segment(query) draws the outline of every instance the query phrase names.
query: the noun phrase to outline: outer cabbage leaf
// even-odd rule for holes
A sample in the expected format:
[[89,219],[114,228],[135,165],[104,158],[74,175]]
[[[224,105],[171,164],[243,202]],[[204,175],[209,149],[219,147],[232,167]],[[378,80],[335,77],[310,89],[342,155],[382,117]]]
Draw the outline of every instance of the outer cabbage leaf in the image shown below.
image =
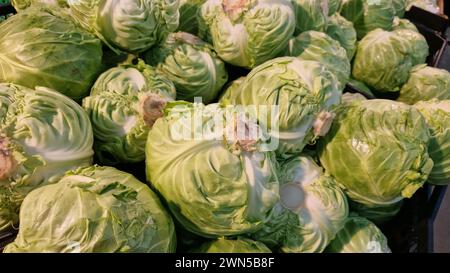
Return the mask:
[[445,100],[441,101],[434,99],[434,100],[423,102],[419,102],[414,105],[422,114],[424,117],[430,130],[431,138],[429,145],[429,153],[434,162],[434,166],[429,177],[429,182],[436,185],[448,185],[450,182],[450,100]]
[[215,100],[223,86],[228,81],[228,74],[225,68],[223,61],[217,57],[211,46],[195,36],[184,32],[171,33],[164,43],[151,49],[146,55],[146,62],[155,67],[161,74],[165,76],[174,83],[177,91],[177,99],[193,102],[195,97],[201,97],[203,103],[208,104]]
[[102,55],[101,42],[90,34],[73,24],[61,10],[36,7],[27,9],[3,22],[0,27],[0,82],[11,82],[33,88],[37,86],[45,86],[56,90],[74,99],[78,100],[87,95],[91,86],[102,69],[101,59]]
[[322,64],[335,74],[340,84],[340,88],[342,91],[349,80],[351,72],[351,66],[345,50],[340,44],[340,43],[324,33],[315,31],[306,31],[296,37],[291,39],[288,46],[287,55],[297,57],[304,60],[316,61]]
[[407,29],[418,32],[419,33],[418,29],[417,28],[412,22],[407,19],[402,19],[398,17],[395,17],[393,26],[393,30]]
[[196,35],[198,34],[198,14],[202,5],[207,1],[205,0],[180,0],[180,6],[179,10],[180,14],[178,31],[190,33]]
[[254,241],[250,239],[242,237],[235,239],[228,239],[222,238],[204,243],[200,246],[191,251],[194,253],[271,253],[271,250],[261,242]]
[[67,171],[82,166],[90,165],[93,157],[93,137],[91,125],[88,117],[82,108],[69,98],[55,91],[41,87],[31,89],[11,84],[0,84],[0,230],[5,229],[13,225],[17,224],[19,207],[25,195],[34,189],[46,184],[55,183]]
[[350,202],[351,211],[357,212],[359,216],[366,218],[373,222],[377,224],[381,224],[385,222],[390,220],[399,213],[401,209],[403,204],[403,200],[396,203],[385,205],[365,205],[355,202]]
[[378,29],[369,33],[358,45],[354,61],[352,74],[354,78],[363,82],[373,89],[382,92],[398,92],[402,86],[408,80],[411,69],[416,65],[424,63],[428,54],[428,45],[424,37],[416,31],[405,29],[397,30],[390,32]]
[[430,139],[430,134],[424,119],[420,113],[414,108],[405,104],[388,100],[375,99],[350,104],[339,108],[336,120],[333,124],[330,131],[319,143],[319,151],[320,161],[329,174],[333,176],[344,190],[349,198],[356,202],[369,206],[385,206],[396,203],[405,198],[410,198],[424,183],[427,179],[433,166],[433,161],[429,156],[427,147]]
[[297,36],[303,32],[311,30],[318,31],[324,31],[326,26],[326,21],[328,13],[328,2],[321,0],[292,0],[295,9],[296,15],[296,21],[297,19],[295,34]]
[[358,39],[362,39],[368,33],[378,28],[385,30],[391,30],[396,11],[392,2],[392,0],[345,0],[342,5],[340,12],[341,15],[353,23],[356,30]]
[[327,252],[338,253],[392,253],[388,245],[387,239],[377,226],[368,220],[353,213],[347,220],[343,229],[337,234],[335,238],[326,249]]
[[145,160],[145,146],[149,130],[156,119],[162,115],[162,109],[167,102],[176,99],[175,87],[172,82],[157,72],[150,66],[146,65],[143,61],[139,61],[137,65],[124,64],[104,72],[97,80],[91,91],[91,95],[83,100],[83,106],[89,116],[92,123],[96,142],[95,151],[100,162],[110,164],[139,162]]
[[280,196],[280,201],[275,208],[271,217],[261,230],[258,231],[251,237],[283,252],[322,252],[334,237],[337,232],[343,227],[348,214],[348,205],[345,195],[331,177],[322,173],[322,169],[308,156],[296,156],[281,163],[280,178],[281,183]]
[[395,12],[395,16],[402,18],[404,16],[406,8],[407,2],[409,0],[392,0],[393,5]]
[[229,101],[221,100],[227,104],[253,106],[267,106],[268,118],[259,121],[269,129],[272,137],[279,140],[279,145],[277,151],[279,155],[286,153],[300,153],[307,144],[326,134],[333,119],[333,108],[340,103],[341,93],[336,76],[323,65],[315,61],[307,61],[292,57],[284,57],[272,60],[254,69],[237,88],[231,88],[226,91],[231,93],[223,95]]
[[400,95],[397,100],[409,104],[414,104],[420,101],[425,101],[433,99],[437,99],[441,100],[450,99],[450,74],[447,70],[431,67],[424,64],[413,67],[409,75],[408,81],[404,84],[400,90]]
[[294,32],[296,24],[296,19],[293,6],[290,0],[208,0],[202,7],[200,12],[199,27],[199,34],[202,39],[212,44],[219,57],[225,61],[236,66],[252,68],[279,55],[286,46]]
[[[328,16],[330,16],[334,15],[339,14],[339,12],[342,6],[342,2],[343,4],[344,0],[328,0]],[[324,0],[323,2],[325,2]]]
[[174,252],[176,244],[174,226],[170,216],[160,202],[156,194],[130,174],[119,171],[111,167],[103,167],[94,166],[75,170],[66,174],[58,183],[40,188],[32,192],[25,198],[20,215],[20,228],[16,240],[5,248],[5,252],[9,253],[18,252],[62,252],[66,253],[91,252]]

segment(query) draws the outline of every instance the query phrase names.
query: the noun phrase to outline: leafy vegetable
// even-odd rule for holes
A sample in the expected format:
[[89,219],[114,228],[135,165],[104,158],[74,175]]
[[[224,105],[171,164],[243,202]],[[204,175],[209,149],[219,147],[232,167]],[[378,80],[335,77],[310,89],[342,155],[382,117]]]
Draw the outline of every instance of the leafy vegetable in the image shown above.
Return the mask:
[[89,118],[81,107],[69,98],[55,91],[41,87],[30,89],[21,86],[10,84],[0,84],[0,231],[13,225],[17,224],[19,207],[25,195],[34,189],[46,184],[55,183],[67,171],[82,166],[91,165],[93,153],[93,136]]
[[415,104],[416,102],[434,99],[439,99],[441,100],[450,99],[450,73],[446,70],[427,66],[426,64],[414,66],[410,73],[408,81],[404,84],[400,90],[400,95],[397,100],[409,104]]
[[179,9],[180,15],[178,31],[183,32],[187,32],[196,35],[198,34],[198,20],[197,18],[202,4],[204,4],[207,0],[180,0],[180,7]]
[[356,30],[358,39],[362,39],[368,33],[378,28],[385,30],[391,30],[396,12],[392,0],[347,0],[343,2],[340,14],[353,23]]
[[423,117],[415,108],[402,103],[386,100],[374,99],[376,100],[367,100],[343,106],[339,108],[336,119],[329,132],[319,143],[319,151],[320,161],[329,174],[333,176],[342,187],[349,198],[356,202],[369,206],[385,206],[396,203],[405,198],[410,198],[424,183],[427,179],[433,166],[433,162],[428,154],[427,148],[430,137],[427,126]]
[[267,0],[208,0],[202,7],[199,16],[199,29],[200,37],[209,42],[213,45],[219,57],[230,64],[241,67],[252,68],[279,55],[286,46],[294,32],[296,24],[296,19],[293,6],[290,0],[281,0],[277,1]]
[[354,78],[363,82],[375,90],[382,92],[398,92],[403,84],[407,82],[411,70],[415,65],[424,63],[428,54],[428,46],[424,37],[416,31],[405,29],[397,30],[390,32],[378,29],[369,33],[358,45],[354,61],[352,74]]
[[183,32],[179,32],[170,34],[164,43],[150,50],[146,55],[146,62],[156,67],[157,71],[164,75],[175,84],[177,92],[178,99],[193,102],[195,97],[201,97],[203,102],[207,104],[215,100],[219,92],[228,79],[228,74],[222,61],[217,56],[210,45],[193,35]]
[[78,100],[87,95],[92,84],[102,68],[101,62],[102,52],[100,40],[74,25],[62,10],[36,7],[27,9],[11,17],[0,25],[0,82],[11,82],[33,88],[37,86],[45,86],[56,90],[74,99]]
[[395,203],[385,205],[372,205],[362,204],[355,202],[350,202],[350,206],[351,210],[358,213],[358,215],[368,219],[373,222],[377,224],[381,224],[390,220],[399,213],[401,209],[403,204],[403,200]]
[[175,252],[175,233],[172,219],[161,204],[157,196],[145,185],[131,175],[109,167],[92,166],[75,170],[66,174],[58,183],[40,188],[30,193],[25,199],[21,210],[19,234],[15,241],[5,248],[5,252],[131,252]]
[[139,162],[145,160],[145,145],[149,130],[157,118],[163,115],[162,111],[167,102],[175,99],[176,95],[175,88],[172,82],[164,77],[142,61],[139,61],[137,65],[129,64],[124,64],[107,71],[100,76],[93,87],[90,96],[83,100],[83,107],[87,112],[92,123],[96,142],[95,150],[100,162],[112,164]]
[[240,237],[236,239],[228,239],[222,238],[204,243],[200,246],[191,252],[198,253],[271,253],[270,249],[266,247],[263,243],[251,240],[243,237]]
[[450,100],[446,100],[440,101],[436,99],[419,102],[414,105],[421,113],[424,117],[430,130],[431,136],[429,147],[429,153],[431,158],[433,159],[434,165],[429,178],[430,183],[438,185],[447,185],[450,180],[450,104]]
[[392,0],[393,5],[395,12],[395,16],[402,18],[404,16],[406,8],[407,2],[409,0]]
[[[338,15],[341,8],[342,4],[344,1],[345,0],[328,0],[328,16],[337,15]],[[325,2],[324,0],[323,2]]]
[[326,26],[326,20],[328,13],[328,7],[326,1],[318,0],[292,0],[295,9],[297,21],[295,33],[296,36],[300,34],[305,31],[313,30],[318,31],[324,31]]
[[323,65],[314,61],[307,61],[292,57],[285,57],[272,60],[257,67],[245,78],[238,88],[231,88],[226,91],[231,93],[223,95],[229,101],[222,100],[222,102],[235,105],[254,106],[267,106],[269,119],[260,120],[270,131],[271,136],[279,141],[278,154],[301,152],[307,144],[326,134],[333,119],[333,108],[340,103],[341,93],[336,76]]
[[[146,150],[147,176],[148,180],[165,199],[172,213],[185,229],[199,235],[212,238],[242,234],[255,231],[266,221],[278,199],[278,191],[279,187],[274,153],[268,150],[269,140],[260,127],[236,107],[223,108],[217,104],[204,105],[177,102],[167,108],[165,117],[158,119],[149,134]],[[245,134],[240,137],[239,130],[244,130]]]
[[337,234],[335,239],[330,244],[327,248],[327,252],[340,253],[392,253],[388,246],[386,237],[384,235],[378,228],[378,227],[368,220],[353,213],[347,220],[343,229]]
[[343,227],[348,214],[348,207],[346,197],[332,178],[328,175],[324,175],[322,169],[308,156],[295,156],[290,159],[281,163],[280,178],[281,183],[280,194],[280,202],[276,205],[271,217],[261,230],[256,232],[252,237],[283,252],[322,252],[339,230]]

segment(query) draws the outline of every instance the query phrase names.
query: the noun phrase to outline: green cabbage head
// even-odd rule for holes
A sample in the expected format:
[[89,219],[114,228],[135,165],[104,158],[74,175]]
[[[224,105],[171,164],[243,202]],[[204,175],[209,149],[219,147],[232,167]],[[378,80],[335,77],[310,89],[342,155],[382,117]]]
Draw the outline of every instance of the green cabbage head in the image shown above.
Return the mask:
[[174,83],[177,91],[177,99],[184,100],[193,102],[195,97],[201,97],[203,103],[208,104],[215,100],[223,86],[228,81],[228,74],[225,68],[225,64],[216,54],[213,50],[212,46],[193,35],[185,32],[177,32],[169,35],[164,43],[152,48],[146,55],[146,62],[153,66],[162,74]]
[[329,17],[327,24],[326,33],[332,38],[338,41],[341,45],[346,51],[348,59],[351,60],[354,55],[356,50],[357,34],[352,22],[349,21],[337,13]]
[[165,199],[173,215],[184,228],[195,234],[212,238],[242,234],[255,231],[266,221],[279,197],[279,188],[275,155],[267,144],[270,140],[253,119],[246,116],[236,107],[223,107],[218,104],[203,105],[178,102],[170,105],[166,108],[164,117],[157,120],[149,134],[146,150],[147,179],[152,185]]
[[386,206],[398,202],[404,198],[410,198],[424,183],[427,179],[433,166],[433,161],[429,156],[427,147],[430,139],[430,135],[424,119],[418,110],[406,104],[388,100],[375,99],[362,101],[343,106],[338,109],[336,119],[332,126],[330,131],[319,143],[319,154],[321,163],[328,173],[334,177],[344,190],[349,198],[356,202],[369,206]]
[[414,31],[419,32],[417,28],[412,22],[407,19],[402,19],[398,17],[395,17],[394,21],[393,30],[406,29],[408,29]]
[[349,79],[351,72],[351,67],[349,59],[348,59],[346,50],[341,46],[339,42],[322,32],[312,31],[307,31],[290,40],[288,48],[287,55],[297,57],[304,60],[316,61],[327,67],[330,71],[334,73],[338,80],[340,85],[340,89],[343,90]]
[[45,86],[58,91],[78,101],[87,95],[91,86],[102,69],[102,50],[100,40],[73,24],[61,10],[36,7],[27,9],[11,17],[0,25],[0,82],[11,82],[33,88],[37,86]]
[[183,32],[187,32],[196,35],[198,34],[198,14],[202,5],[207,1],[205,0],[180,0],[180,5],[179,10],[180,14],[178,31]]
[[222,238],[204,243],[200,246],[191,251],[194,253],[271,253],[271,250],[261,242],[254,241],[250,239],[242,237],[238,237],[237,239],[230,239]]
[[346,221],[344,228],[339,231],[335,238],[326,249],[326,252],[335,253],[391,253],[387,239],[378,227],[370,221],[353,213]]
[[362,39],[368,33],[378,28],[385,30],[391,30],[396,12],[393,5],[392,0],[344,0],[342,6],[340,13],[345,18],[353,23],[356,30],[358,39]]
[[400,88],[400,95],[397,100],[409,104],[414,104],[420,101],[425,101],[433,99],[445,100],[450,98],[450,74],[447,70],[431,67],[424,64],[413,67],[409,75],[409,80]]
[[134,53],[142,52],[163,40],[170,33],[177,29],[179,22],[179,0],[102,0],[67,0],[73,17],[81,26],[95,34],[104,42],[113,49]]
[[208,0],[202,7],[199,16],[199,33],[201,38],[211,43],[220,58],[229,63],[241,67],[252,68],[279,55],[285,48],[295,29],[296,24],[294,8],[290,0]]
[[450,100],[444,100],[440,101],[436,99],[428,101],[423,101],[419,102],[414,105],[423,115],[428,125],[431,135],[431,139],[429,145],[429,153],[434,162],[434,166],[429,177],[429,182],[436,185],[448,185],[450,182]]
[[390,32],[378,29],[371,32],[361,40],[358,46],[354,61],[352,74],[354,78],[363,82],[373,89],[380,92],[398,92],[404,83],[406,83],[409,77],[411,69],[416,65],[425,63],[428,52],[428,45],[425,39],[422,35],[415,31],[404,29],[397,30]]
[[277,150],[278,154],[301,152],[306,145],[327,133],[334,116],[333,111],[334,107],[340,103],[341,93],[336,76],[323,65],[315,61],[307,61],[292,57],[282,57],[267,62],[254,69],[237,88],[228,88],[221,101],[226,104],[263,107],[267,105],[268,118],[260,121],[269,130],[272,137],[278,139],[279,143]]
[[33,5],[44,5],[62,7],[67,8],[68,6],[68,1],[70,0],[12,0],[11,3],[17,11],[20,11],[25,9]]
[[395,16],[402,18],[404,16],[406,8],[407,2],[409,0],[392,0],[393,5],[395,12]]
[[18,223],[19,208],[23,199],[30,191],[43,185],[56,182],[66,171],[91,164],[93,155],[93,137],[91,125],[88,117],[82,108],[71,99],[55,91],[41,87],[33,89],[11,84],[0,84],[0,231]]
[[32,192],[25,198],[20,215],[20,227],[17,239],[5,248],[5,253],[28,252],[88,253],[135,252],[174,252],[176,245],[174,225],[170,216],[160,202],[156,194],[145,184],[140,182],[130,174],[122,172],[110,167],[91,166],[68,172],[58,183],[42,187]]
[[[333,16],[331,15],[339,14],[339,12],[341,8],[342,4],[345,1],[343,0],[328,0],[328,16]],[[325,2],[324,0],[323,2]]]
[[296,36],[302,33],[302,32],[311,30],[318,31],[323,31],[325,30],[328,11],[327,1],[319,0],[292,0],[296,14],[296,27],[295,34]]
[[280,176],[280,202],[276,205],[271,217],[261,230],[252,235],[253,238],[283,252],[303,253],[308,252],[322,252],[343,226],[348,215],[348,206],[346,197],[332,177],[324,174],[322,169],[309,156],[295,156],[281,163]]
[[139,162],[145,160],[145,145],[149,130],[157,118],[161,117],[164,106],[167,102],[175,99],[176,93],[173,83],[140,60],[136,65],[130,64],[122,64],[103,73],[97,80],[92,89],[90,96],[83,99],[83,106],[89,116],[92,123],[95,139],[95,152],[100,162],[110,164]]

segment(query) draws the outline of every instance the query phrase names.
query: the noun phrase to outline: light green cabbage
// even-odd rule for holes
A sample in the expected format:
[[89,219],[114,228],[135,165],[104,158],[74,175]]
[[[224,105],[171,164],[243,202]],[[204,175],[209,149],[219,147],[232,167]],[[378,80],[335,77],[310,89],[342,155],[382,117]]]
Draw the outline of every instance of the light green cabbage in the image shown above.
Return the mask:
[[139,162],[145,160],[145,145],[149,130],[157,118],[161,116],[164,106],[167,102],[175,99],[176,95],[175,88],[172,82],[157,72],[150,66],[146,65],[143,61],[139,61],[137,65],[129,64],[124,64],[103,73],[98,79],[92,89],[90,96],[83,99],[83,106],[89,116],[92,123],[96,142],[95,151],[100,162],[110,164]]
[[0,25],[0,82],[11,82],[33,88],[37,86],[45,86],[56,90],[74,99],[78,100],[87,95],[91,86],[102,69],[102,50],[100,40],[73,24],[62,11],[36,7],[27,9],[13,16]]
[[111,167],[103,167],[94,166],[75,170],[67,173],[58,183],[40,188],[32,192],[25,198],[20,215],[20,228],[17,238],[4,249],[5,253],[24,252],[54,252],[73,253],[98,252],[102,253],[119,252],[174,252],[176,245],[174,225],[170,216],[166,211],[155,194],[145,185],[129,174],[117,170]]
[[279,55],[285,48],[295,29],[296,19],[293,6],[290,0],[209,0],[201,7],[199,22],[199,34],[202,39],[213,44],[215,50],[220,58],[233,65],[248,68],[252,68]]
[[447,70],[431,67],[424,64],[415,66],[410,72],[408,81],[404,84],[400,90],[400,95],[397,100],[409,104],[414,104],[420,101],[425,101],[433,99],[437,99],[441,100],[450,99],[450,74]]
[[412,22],[407,19],[402,19],[398,17],[395,17],[393,26],[393,30],[408,29],[417,32],[419,32],[417,28]]
[[11,3],[17,11],[20,11],[25,9],[33,5],[44,5],[61,7],[66,8],[68,7],[68,1],[70,0],[12,0]]
[[54,183],[67,171],[85,165],[90,165],[93,157],[93,137],[91,125],[88,117],[82,108],[69,98],[55,91],[41,87],[31,89],[11,84],[0,84],[0,231],[17,224],[19,207],[25,195],[34,189],[49,183]]
[[318,31],[324,31],[326,26],[326,22],[328,11],[327,1],[319,0],[292,0],[294,7],[296,15],[296,24],[295,37],[305,31],[313,30]]
[[191,252],[196,253],[271,253],[271,250],[261,242],[254,241],[250,239],[242,237],[235,239],[228,239],[222,238],[204,243],[200,246],[192,250]]
[[429,182],[436,185],[448,185],[450,182],[450,100],[444,100],[440,101],[435,99],[430,101],[426,101],[419,102],[414,105],[423,115],[429,127],[431,135],[431,139],[429,145],[429,153],[434,162],[434,166],[429,177]]
[[113,49],[134,53],[145,51],[154,45],[164,40],[167,35],[177,29],[179,22],[179,0],[102,0],[77,0],[75,1],[68,1],[73,18],[82,26],[86,29],[97,35],[99,38]]
[[316,61],[327,67],[337,78],[340,84],[340,88],[342,91],[349,80],[351,72],[351,66],[345,50],[340,44],[340,43],[324,33],[315,31],[306,31],[296,37],[291,39],[288,46],[287,55],[297,57],[303,60]]
[[196,35],[198,34],[198,14],[200,10],[202,4],[204,4],[207,0],[180,0],[180,6],[179,10],[180,14],[178,31],[190,33]]
[[395,16],[402,18],[404,16],[406,8],[407,2],[409,0],[392,0],[393,5],[395,12]]
[[[278,154],[301,152],[308,143],[314,142],[317,138],[326,134],[333,119],[333,108],[340,103],[341,93],[336,76],[323,65],[315,61],[307,61],[292,57],[285,57],[272,60],[261,65],[254,69],[237,88],[228,89],[229,94],[224,95],[227,100],[222,99],[222,103],[229,104],[252,106],[268,106],[269,119],[259,121],[268,128],[272,137],[279,140]],[[278,107],[278,109],[272,108],[272,106]]]
[[195,36],[184,32],[177,32],[169,35],[164,43],[151,49],[146,55],[146,62],[155,67],[161,74],[165,76],[174,83],[177,91],[177,99],[193,102],[195,97],[201,97],[203,103],[208,104],[215,100],[223,86],[228,81],[228,74],[225,68],[223,61],[217,57],[211,46]]
[[332,177],[324,174],[322,169],[309,156],[296,156],[281,163],[280,176],[281,187],[280,192],[280,201],[276,206],[271,217],[261,230],[257,231],[252,237],[257,240],[262,242],[271,247],[278,249],[283,252],[322,252],[343,226],[348,215],[348,204],[345,196]]
[[401,201],[395,203],[384,205],[365,205],[355,202],[350,202],[351,211],[357,212],[361,216],[370,220],[377,224],[381,224],[386,222],[390,220],[394,217],[399,213],[401,209],[403,204],[403,200],[399,200]]
[[351,60],[354,55],[356,50],[357,34],[352,22],[349,21],[343,17],[339,14],[335,14],[328,18],[327,24],[326,33],[332,38],[338,41],[345,50],[346,50],[348,59]]
[[378,28],[385,30],[391,30],[396,12],[393,5],[392,0],[344,0],[340,12],[341,15],[353,23],[356,30],[358,39],[362,39],[368,33]]
[[358,45],[357,51],[354,59],[352,75],[355,79],[363,82],[372,89],[381,92],[398,92],[403,84],[407,82],[411,69],[416,65],[425,63],[428,52],[428,45],[424,37],[416,31],[405,29],[398,30],[390,32],[378,29],[369,33]]
[[413,7],[411,6],[415,6],[428,11],[436,14],[440,12],[438,5],[436,0],[406,0],[407,4],[406,6],[406,10],[409,10]]
[[342,102],[345,104],[349,104],[354,102],[355,101],[362,101],[367,99],[361,94],[359,93],[344,93],[342,97]]
[[377,226],[368,220],[353,213],[347,220],[343,229],[337,234],[335,239],[330,243],[325,252],[338,253],[391,253],[387,239]]
[[[211,238],[241,234],[257,230],[268,218],[274,205],[278,200],[278,183],[275,154],[269,150],[269,139],[254,121],[238,111],[237,107],[224,108],[217,104],[204,105],[177,102],[167,107],[165,117],[158,119],[149,134],[146,150],[147,179],[152,185],[165,199],[172,213],[185,229],[199,235]],[[255,135],[248,135],[247,132],[255,132]],[[240,136],[239,132],[245,132],[245,136]]]
[[[345,1],[343,0],[328,0],[328,16],[332,16],[333,15],[339,14],[339,12],[341,8],[342,4]],[[323,2],[325,2],[324,0]]]
[[410,198],[424,183],[427,179],[433,166],[433,162],[429,156],[427,148],[430,138],[427,126],[423,117],[416,109],[408,105],[394,101],[375,99],[350,104],[339,108],[337,116],[329,132],[319,143],[319,154],[321,163],[328,173],[334,177],[344,190],[349,198],[356,202],[369,206],[386,206],[398,202],[404,198]]

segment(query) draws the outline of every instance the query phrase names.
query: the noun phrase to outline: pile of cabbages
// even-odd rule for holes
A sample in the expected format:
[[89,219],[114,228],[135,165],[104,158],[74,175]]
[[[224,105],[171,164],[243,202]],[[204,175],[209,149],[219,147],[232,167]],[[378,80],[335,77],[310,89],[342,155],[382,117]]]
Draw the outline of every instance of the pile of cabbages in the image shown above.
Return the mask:
[[[412,23],[401,17],[410,6],[424,1],[388,0],[209,0],[12,0],[18,13],[0,23],[0,230],[18,229],[17,239],[5,247],[6,252],[390,252],[387,239],[376,225],[387,222],[398,213],[405,198],[410,198],[426,183],[445,185],[450,182],[450,72],[425,65],[429,50],[427,42]],[[398,100],[370,99],[358,94],[342,93],[349,82],[366,94],[397,94]],[[119,165],[137,166],[145,160],[147,182],[118,169]]]

